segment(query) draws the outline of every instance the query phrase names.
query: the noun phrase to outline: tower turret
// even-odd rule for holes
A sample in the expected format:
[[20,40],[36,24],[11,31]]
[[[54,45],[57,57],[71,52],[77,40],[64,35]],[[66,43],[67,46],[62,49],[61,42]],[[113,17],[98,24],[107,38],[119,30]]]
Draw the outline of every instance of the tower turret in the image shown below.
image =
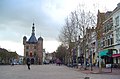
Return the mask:
[[23,45],[27,44],[26,43],[27,37],[25,35],[23,38]]
[[40,37],[39,36],[38,41],[43,41],[43,39],[44,38]]

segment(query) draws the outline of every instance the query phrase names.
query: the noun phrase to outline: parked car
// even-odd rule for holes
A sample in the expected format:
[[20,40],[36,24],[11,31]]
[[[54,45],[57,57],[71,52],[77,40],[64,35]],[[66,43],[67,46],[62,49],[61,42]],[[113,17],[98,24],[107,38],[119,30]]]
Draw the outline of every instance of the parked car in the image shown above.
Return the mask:
[[44,64],[48,64],[51,63],[47,60],[46,60],[42,63]]

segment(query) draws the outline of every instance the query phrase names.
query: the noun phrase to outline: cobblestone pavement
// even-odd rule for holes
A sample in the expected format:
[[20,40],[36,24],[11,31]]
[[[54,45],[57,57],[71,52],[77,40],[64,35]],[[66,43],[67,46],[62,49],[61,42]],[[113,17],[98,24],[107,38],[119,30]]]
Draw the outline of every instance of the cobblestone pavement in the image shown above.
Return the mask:
[[83,73],[90,74],[100,74],[113,75],[120,75],[120,69],[118,68],[112,68],[112,70],[111,72],[111,68],[103,68],[101,69],[101,73],[99,72],[99,68],[97,67],[92,67],[92,71],[91,72],[91,67],[88,67],[87,70],[81,69],[80,70],[80,66],[78,69],[75,69]]
[[120,75],[114,75],[98,74],[88,74],[82,73],[79,71],[75,71],[77,70],[73,68],[69,68],[65,66],[48,65],[33,65],[31,66],[31,70],[28,70],[26,65],[17,65],[13,66],[7,65],[5,66],[0,66],[0,79],[84,79],[86,77],[90,77],[90,79],[120,79]]

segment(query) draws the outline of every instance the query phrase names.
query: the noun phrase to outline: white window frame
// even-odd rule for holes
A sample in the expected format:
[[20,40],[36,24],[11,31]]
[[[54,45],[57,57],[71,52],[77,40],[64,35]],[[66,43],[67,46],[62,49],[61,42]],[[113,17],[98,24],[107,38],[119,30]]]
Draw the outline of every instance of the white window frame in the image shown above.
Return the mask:
[[119,26],[119,17],[118,15],[115,19],[115,25],[116,27]]

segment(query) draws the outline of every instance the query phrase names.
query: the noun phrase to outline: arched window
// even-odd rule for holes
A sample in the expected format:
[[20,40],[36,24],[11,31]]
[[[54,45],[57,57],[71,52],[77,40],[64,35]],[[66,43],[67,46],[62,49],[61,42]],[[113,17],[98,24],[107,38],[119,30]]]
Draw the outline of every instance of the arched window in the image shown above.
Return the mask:
[[26,51],[26,56],[28,56],[28,51]]
[[37,54],[38,53],[34,52],[34,56],[37,56]]
[[26,49],[29,49],[29,46],[26,46]]
[[34,49],[36,49],[36,46],[34,46]]

